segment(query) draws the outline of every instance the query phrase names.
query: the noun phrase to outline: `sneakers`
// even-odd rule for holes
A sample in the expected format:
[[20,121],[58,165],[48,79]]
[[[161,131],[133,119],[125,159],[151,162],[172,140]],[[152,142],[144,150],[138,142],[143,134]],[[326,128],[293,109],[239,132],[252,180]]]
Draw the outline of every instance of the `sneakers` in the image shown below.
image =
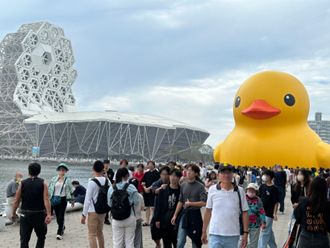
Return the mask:
[[284,212],[280,212],[281,215],[284,215]]
[[108,225],[112,225],[111,224],[109,220],[105,220],[104,223],[104,224]]
[[60,235],[57,235],[56,238],[58,240],[62,240],[64,238]]

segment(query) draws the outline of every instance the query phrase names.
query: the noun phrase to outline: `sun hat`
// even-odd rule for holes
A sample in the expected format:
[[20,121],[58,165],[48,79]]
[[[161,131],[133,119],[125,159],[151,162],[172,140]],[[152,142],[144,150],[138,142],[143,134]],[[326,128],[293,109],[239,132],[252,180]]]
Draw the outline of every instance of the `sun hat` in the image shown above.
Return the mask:
[[56,171],[60,171],[59,170],[60,167],[64,167],[68,172],[69,170],[66,164],[65,163],[61,163],[57,168]]
[[254,183],[249,183],[245,190],[246,191],[249,189],[254,189],[257,193],[259,188],[255,183]]

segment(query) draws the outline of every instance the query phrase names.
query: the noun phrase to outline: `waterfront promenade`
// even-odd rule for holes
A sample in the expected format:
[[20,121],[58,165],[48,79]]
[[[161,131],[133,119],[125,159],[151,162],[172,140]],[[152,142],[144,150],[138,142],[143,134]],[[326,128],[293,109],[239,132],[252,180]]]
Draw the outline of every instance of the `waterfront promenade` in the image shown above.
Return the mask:
[[[81,211],[67,213],[65,220],[66,230],[62,240],[55,240],[57,227],[56,220],[53,220],[48,226],[48,232],[45,247],[50,248],[88,248],[89,246],[87,232],[87,225],[80,224],[81,216]],[[278,248],[282,247],[288,234],[288,223],[291,217],[292,209],[290,198],[290,192],[288,192],[285,201],[285,215],[278,215],[278,221],[274,223],[273,228]],[[19,225],[12,225],[6,227],[0,234],[0,247],[13,248],[19,248]],[[151,240],[150,229],[149,227],[143,227],[143,247],[148,248],[155,248],[155,243]],[[112,227],[105,225],[103,231],[105,239],[105,247],[113,247],[112,242]],[[34,232],[31,237],[30,247],[34,247],[36,239]],[[187,238],[187,243],[185,247],[192,248],[190,238]],[[142,213],[142,218],[144,218],[144,213]],[[203,247],[208,247],[208,245],[204,245]]]

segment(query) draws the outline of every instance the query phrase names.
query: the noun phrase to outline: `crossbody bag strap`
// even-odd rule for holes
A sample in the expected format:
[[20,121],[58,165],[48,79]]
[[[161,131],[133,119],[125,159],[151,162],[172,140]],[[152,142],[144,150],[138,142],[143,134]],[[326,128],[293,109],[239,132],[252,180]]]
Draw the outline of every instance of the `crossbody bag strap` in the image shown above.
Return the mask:
[[65,179],[62,186],[60,193],[61,194],[63,190],[63,188],[65,184],[66,178]]
[[241,213],[243,213],[242,208],[241,196],[239,190],[238,186],[236,186],[237,188],[236,189],[238,194],[239,202],[240,209]]

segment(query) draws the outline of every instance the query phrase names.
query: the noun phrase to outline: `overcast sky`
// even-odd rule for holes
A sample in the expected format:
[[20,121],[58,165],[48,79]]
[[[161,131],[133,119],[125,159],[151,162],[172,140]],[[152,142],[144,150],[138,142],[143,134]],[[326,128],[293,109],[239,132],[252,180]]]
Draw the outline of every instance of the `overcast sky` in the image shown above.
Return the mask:
[[173,1],[169,0],[109,1],[33,1],[1,0],[0,17],[0,39],[10,32],[16,32],[21,24],[42,21],[47,21],[63,28],[67,37],[71,39],[79,77],[72,88],[80,111],[111,110],[146,113],[163,116],[191,124],[209,131],[211,135],[206,142],[214,147],[226,137],[234,127],[232,107],[236,91],[247,78],[255,73],[266,70],[277,70],[289,73],[298,78],[307,88],[311,102],[311,107],[309,119],[313,119],[315,111],[322,111],[324,119],[330,119],[330,1],[284,1],[280,0],[270,1],[215,1],[201,0]]

